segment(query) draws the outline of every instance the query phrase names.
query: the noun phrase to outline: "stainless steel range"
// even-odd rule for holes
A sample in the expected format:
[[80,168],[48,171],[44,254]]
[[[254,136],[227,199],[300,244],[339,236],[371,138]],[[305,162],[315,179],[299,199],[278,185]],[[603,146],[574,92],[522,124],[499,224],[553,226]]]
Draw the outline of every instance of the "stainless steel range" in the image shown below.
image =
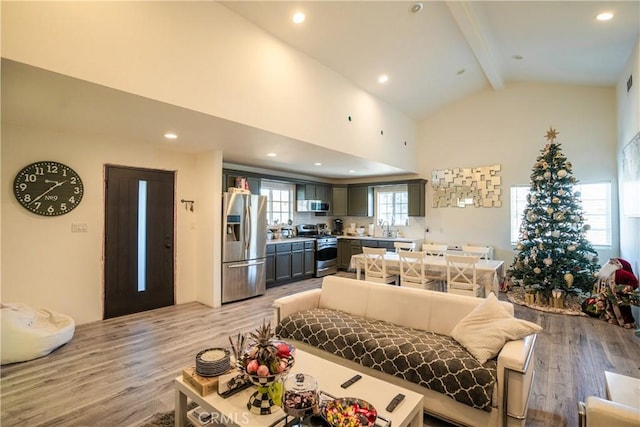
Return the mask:
[[322,277],[331,274],[337,273],[337,250],[338,246],[336,237],[320,233],[319,228],[317,224],[302,224],[296,226],[297,235],[300,237],[310,237],[314,238],[316,242],[315,253],[315,270],[314,277]]

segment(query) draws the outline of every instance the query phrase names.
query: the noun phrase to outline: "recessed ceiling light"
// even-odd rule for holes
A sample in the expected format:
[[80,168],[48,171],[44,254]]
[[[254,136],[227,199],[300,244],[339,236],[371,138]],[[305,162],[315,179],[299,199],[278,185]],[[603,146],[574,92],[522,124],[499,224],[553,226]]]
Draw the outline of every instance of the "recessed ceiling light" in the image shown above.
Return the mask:
[[601,12],[603,13],[599,13],[596,17],[597,20],[602,21],[607,21],[612,19],[614,15],[613,14],[612,12]]
[[422,11],[424,6],[423,3],[419,2],[417,2],[413,4],[409,10],[411,14],[412,12],[413,14],[418,13]]
[[314,165],[316,166],[320,166],[323,164],[320,162],[315,162]]
[[305,21],[305,14],[301,12],[296,12],[293,16],[292,20],[293,20],[294,23],[299,24]]
[[271,157],[276,157],[277,155],[276,153],[272,152],[266,154],[268,155],[266,156]]
[[163,134],[165,135],[163,136],[168,139],[173,140],[177,139],[179,137],[174,133],[169,133],[171,132]]
[[378,77],[378,82],[381,83],[386,83],[388,80],[389,79],[387,75],[383,74]]

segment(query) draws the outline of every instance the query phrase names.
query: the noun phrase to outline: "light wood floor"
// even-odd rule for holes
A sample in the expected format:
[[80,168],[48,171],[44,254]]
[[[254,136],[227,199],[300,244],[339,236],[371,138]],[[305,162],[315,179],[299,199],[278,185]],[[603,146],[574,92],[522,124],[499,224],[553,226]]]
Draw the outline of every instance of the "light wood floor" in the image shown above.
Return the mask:
[[[213,309],[197,303],[190,303],[78,326],[72,341],[47,357],[2,367],[0,384],[1,426],[137,426],[155,413],[174,409],[172,380],[185,367],[194,363],[195,354],[204,348],[227,345],[227,336],[251,330],[265,318],[271,319],[271,303],[275,298],[320,286],[320,279],[311,279],[268,290],[263,296]],[[537,344],[536,378],[526,426],[577,426],[576,402],[588,395],[604,396],[604,369],[640,378],[640,341],[632,332],[596,319],[546,313],[516,306],[516,316],[542,324],[545,329],[539,336]]]

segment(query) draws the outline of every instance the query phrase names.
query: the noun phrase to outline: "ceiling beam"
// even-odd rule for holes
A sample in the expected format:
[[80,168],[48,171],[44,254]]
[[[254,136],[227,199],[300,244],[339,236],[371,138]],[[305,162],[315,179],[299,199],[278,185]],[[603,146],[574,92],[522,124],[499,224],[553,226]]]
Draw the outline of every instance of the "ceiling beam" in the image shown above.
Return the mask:
[[490,47],[484,34],[488,34],[488,30],[484,29],[476,14],[473,12],[471,2],[465,1],[445,1],[449,10],[461,31],[494,90],[499,90],[504,89],[504,82],[498,66],[493,57]]

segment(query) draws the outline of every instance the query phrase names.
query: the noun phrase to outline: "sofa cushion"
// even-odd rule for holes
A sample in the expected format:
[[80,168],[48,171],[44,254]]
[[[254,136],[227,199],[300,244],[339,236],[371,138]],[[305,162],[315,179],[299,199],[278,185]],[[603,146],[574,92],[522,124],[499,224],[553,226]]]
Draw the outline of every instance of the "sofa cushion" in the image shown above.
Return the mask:
[[284,339],[292,339],[300,341],[371,368],[396,376],[444,394],[461,403],[487,411],[491,411],[491,398],[496,376],[495,361],[483,366],[458,343],[448,336],[402,326],[374,319],[369,319],[336,310],[319,308],[297,312],[283,319],[276,329],[277,335]]
[[451,333],[452,337],[461,344],[483,365],[487,360],[496,357],[507,341],[520,339],[540,331],[542,327],[534,323],[513,317],[500,303],[495,294],[490,293],[488,297],[470,313],[461,320],[454,328]]

